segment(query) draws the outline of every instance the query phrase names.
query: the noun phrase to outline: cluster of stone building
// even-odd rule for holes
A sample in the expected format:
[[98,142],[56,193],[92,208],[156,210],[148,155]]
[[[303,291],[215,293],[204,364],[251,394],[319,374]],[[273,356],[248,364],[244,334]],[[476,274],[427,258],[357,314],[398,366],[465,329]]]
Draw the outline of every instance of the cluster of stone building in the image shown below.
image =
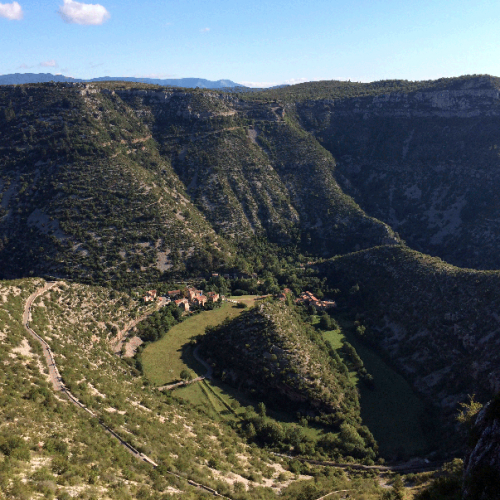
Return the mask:
[[190,306],[204,306],[208,302],[217,302],[221,296],[216,292],[211,291],[205,294],[200,290],[188,286],[185,290],[176,290],[168,291],[166,296],[158,296],[156,290],[151,290],[147,292],[143,298],[145,302],[157,301],[162,302],[166,305],[167,304],[173,302],[179,307],[186,311],[190,311]]
[[[332,300],[324,300],[322,301],[318,299],[309,291],[302,292],[300,295],[295,301],[296,304],[304,304],[313,306],[316,310],[324,310],[336,307],[336,302]],[[292,292],[289,288],[285,288],[278,296],[278,299],[283,301],[286,300],[287,295],[292,294]]]
[[336,302],[332,300],[320,300],[314,296],[311,292],[305,290],[295,301],[295,303],[300,304],[306,304],[311,306],[318,310],[324,310],[336,307]]

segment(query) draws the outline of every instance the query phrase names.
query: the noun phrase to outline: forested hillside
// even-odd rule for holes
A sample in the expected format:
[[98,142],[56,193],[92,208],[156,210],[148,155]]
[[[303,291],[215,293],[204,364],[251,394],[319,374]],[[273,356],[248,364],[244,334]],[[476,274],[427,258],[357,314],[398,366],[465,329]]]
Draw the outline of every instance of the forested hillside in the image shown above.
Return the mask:
[[[255,92],[189,90],[126,82],[32,84],[0,87],[0,279],[23,279],[0,283],[0,357],[5,367],[0,388],[0,492],[13,498],[45,497],[166,498],[170,495],[198,498],[185,479],[202,482],[234,499],[316,499],[338,487],[358,499],[399,498],[395,487],[371,479],[372,469],[355,477],[307,462],[312,458],[376,462],[378,445],[363,421],[357,382],[369,391],[392,390],[386,379],[397,376],[419,406],[414,426],[446,422],[452,430],[458,408],[474,393],[482,404],[500,391],[498,348],[500,341],[499,175],[500,79],[482,75],[423,82],[317,82]],[[142,371],[140,353],[133,359],[123,360],[110,349],[116,333],[182,294],[187,284],[195,286],[198,304],[174,303],[153,316],[137,327],[146,342],[162,337],[173,324],[206,308],[206,315],[231,295],[254,307],[203,335],[177,334],[183,363],[199,349],[222,387],[199,385],[216,413],[205,412],[193,389],[194,402],[155,389]],[[41,350],[21,323],[27,297],[46,282],[41,278],[57,281],[33,307],[31,324],[52,349],[65,383],[87,407],[160,466],[150,470],[110,440],[98,421],[81,420],[77,409],[51,390]],[[464,450],[466,438],[453,433],[416,448],[431,459],[452,457]],[[379,388],[362,360],[373,356],[371,365],[385,378]],[[147,289],[166,297],[148,308],[142,298]],[[448,499],[456,498],[458,464],[443,469],[455,482]],[[237,395],[232,408],[220,394],[225,390]],[[274,455],[270,452],[302,455],[303,462]],[[293,300],[306,291],[312,292],[300,306]],[[221,300],[203,305],[210,290]],[[436,499],[423,492],[420,500]],[[281,417],[266,415],[266,407]]]
[[123,84],[49,84],[1,88],[2,159],[0,188],[2,195],[2,275],[7,276],[51,274],[89,279],[127,281],[131,275],[158,279],[162,273],[173,274],[223,268],[232,265],[238,243],[259,235],[280,243],[300,244],[327,255],[397,240],[388,226],[365,215],[349,197],[343,194],[334,178],[335,163],[330,154],[275,105],[247,105],[228,95],[199,91],[151,90]]
[[476,394],[483,400],[487,400],[500,390],[500,374],[496,348],[500,341],[500,318],[497,313],[500,303],[500,273],[496,271],[478,271],[457,268],[440,260],[403,247],[385,247],[371,249],[332,259],[318,265],[320,274],[328,277],[329,282],[342,289],[342,301],[347,309],[351,309],[363,327],[359,332],[365,341],[382,350],[412,381],[418,391],[427,395],[449,412],[455,412],[457,403],[467,399],[467,394]]
[[202,350],[207,358],[213,365],[217,375],[242,390],[250,391],[253,397],[261,398],[275,408],[286,409],[293,414],[297,412],[304,417],[312,417],[310,421],[326,425],[326,430],[335,433],[341,432],[338,437],[331,433],[318,444],[327,453],[337,457],[345,454],[361,459],[367,458],[373,460],[376,456],[376,443],[368,429],[361,425],[358,395],[355,385],[349,378],[349,370],[336,351],[322,340],[321,335],[303,321],[293,307],[281,302],[264,302],[233,320],[211,330],[203,341]]

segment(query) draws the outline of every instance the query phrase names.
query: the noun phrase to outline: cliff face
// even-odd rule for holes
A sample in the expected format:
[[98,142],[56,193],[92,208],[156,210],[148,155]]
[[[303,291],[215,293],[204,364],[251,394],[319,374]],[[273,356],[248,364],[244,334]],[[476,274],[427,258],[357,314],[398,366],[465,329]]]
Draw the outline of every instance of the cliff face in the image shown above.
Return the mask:
[[335,162],[329,153],[294,121],[287,116],[283,107],[275,102],[248,102],[231,95],[208,92],[138,93],[134,91],[132,95],[118,89],[116,93],[140,116],[145,116],[164,157],[169,159],[191,198],[219,233],[233,239],[243,238],[256,234],[281,243],[315,241],[318,245],[316,249],[328,255],[391,241],[397,243],[398,239],[387,225],[367,216],[340,188],[334,177]]
[[500,99],[498,83],[488,76],[459,82],[447,88],[334,100],[310,101],[297,105],[297,111],[304,127],[311,132],[336,159],[336,178],[343,190],[354,198],[367,213],[386,222],[415,249],[438,256],[456,265],[484,269],[500,268],[500,258],[495,250],[500,242],[497,192],[500,184]]
[[473,430],[473,446],[465,458],[464,468],[463,500],[498,500],[500,496],[500,398],[498,397],[486,405],[478,415]]

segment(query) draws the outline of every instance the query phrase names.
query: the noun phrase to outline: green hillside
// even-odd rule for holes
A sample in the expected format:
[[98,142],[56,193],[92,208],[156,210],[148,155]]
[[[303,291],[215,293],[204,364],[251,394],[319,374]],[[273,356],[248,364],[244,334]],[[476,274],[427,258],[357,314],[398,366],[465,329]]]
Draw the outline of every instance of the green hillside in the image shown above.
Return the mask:
[[[117,329],[121,329],[141,306],[127,295],[103,288],[59,282],[34,302],[30,326],[50,344],[64,382],[76,397],[97,415],[97,419],[70,403],[63,394],[55,393],[47,380],[45,361],[38,343],[32,340],[22,326],[21,318],[26,298],[45,284],[42,279],[0,281],[0,331],[2,371],[0,375],[0,496],[13,499],[34,498],[127,499],[206,498],[211,495],[193,486],[193,481],[210,487],[235,500],[295,499],[321,495],[353,484],[344,473],[330,474],[324,468],[298,464],[273,455],[248,443],[246,437],[227,422],[212,419],[209,409],[196,408],[171,394],[164,394],[149,386],[132,364],[112,353],[109,343]],[[369,476],[355,478],[354,498],[376,500],[382,491]],[[156,468],[135,458],[103,429],[99,421],[110,427],[128,443],[155,460]]]
[[311,418],[311,422],[326,425],[326,432],[340,432],[338,438],[329,433],[320,444],[326,453],[336,456],[349,455],[358,458],[375,459],[376,444],[368,429],[361,424],[357,389],[349,377],[348,369],[335,350],[330,347],[314,329],[306,324],[292,307],[278,301],[266,301],[245,312],[235,319],[209,330],[202,343],[202,353],[212,365],[215,375],[240,390],[248,391],[254,400],[261,398],[273,408]]
[[45,85],[17,89],[5,88],[0,92],[0,99],[9,118],[1,123],[3,153],[0,166],[1,175],[2,211],[1,223],[3,238],[1,246],[2,274],[7,275],[37,275],[41,274],[70,275],[75,278],[103,280],[106,276],[126,282],[131,274],[157,278],[164,272],[171,273],[217,266],[231,258],[230,246],[217,236],[212,228],[185,195],[184,188],[166,160],[161,157],[146,125],[140,120],[117,98],[91,89]]
[[0,275],[10,277],[48,274],[102,282],[110,278],[124,284],[136,279],[151,281],[167,276],[204,272],[232,266],[237,251],[235,246],[256,236],[283,244],[302,244],[307,249],[328,255],[397,240],[388,226],[365,215],[351,199],[342,193],[333,176],[334,162],[329,154],[294,122],[287,119],[273,106],[247,105],[225,95],[203,91],[184,92],[130,85],[47,84],[0,88],[0,127],[2,131],[0,174],[1,211]]

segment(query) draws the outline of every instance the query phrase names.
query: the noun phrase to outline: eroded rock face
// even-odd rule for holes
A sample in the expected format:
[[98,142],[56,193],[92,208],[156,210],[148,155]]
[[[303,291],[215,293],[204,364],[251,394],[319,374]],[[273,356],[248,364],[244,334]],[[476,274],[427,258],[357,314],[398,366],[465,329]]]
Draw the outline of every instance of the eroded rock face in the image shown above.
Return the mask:
[[473,438],[474,446],[465,459],[464,468],[463,500],[495,500],[500,499],[500,394],[495,399],[486,405],[478,415],[473,430]]

